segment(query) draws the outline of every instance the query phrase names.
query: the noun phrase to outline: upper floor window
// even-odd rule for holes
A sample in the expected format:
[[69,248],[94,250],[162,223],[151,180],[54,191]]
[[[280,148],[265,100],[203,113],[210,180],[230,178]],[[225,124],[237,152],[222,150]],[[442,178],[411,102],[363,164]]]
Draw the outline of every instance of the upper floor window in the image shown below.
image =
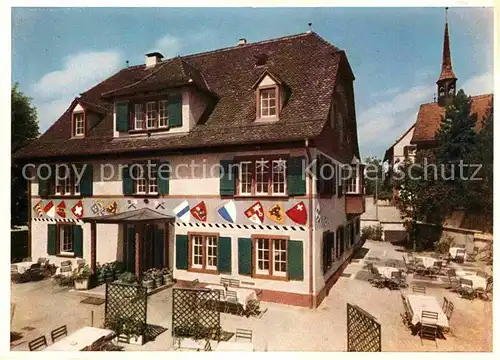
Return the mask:
[[84,128],[85,130],[84,121],[84,115],[83,111],[78,113],[74,113],[73,116],[73,122],[74,136],[84,136]]
[[146,104],[146,120],[147,128],[149,129],[156,128],[157,126],[157,120],[156,102],[149,102],[147,103]]
[[134,184],[134,188],[135,194],[158,194],[158,189],[157,168],[153,166],[150,167],[149,172],[147,166],[141,166],[139,165],[132,168]]
[[144,117],[143,104],[135,104],[134,109],[134,128],[137,129],[144,129]]
[[345,173],[344,172],[345,185],[346,193],[355,194],[359,193],[359,184],[358,167],[352,167],[349,169],[344,169]]
[[404,152],[404,156],[405,158],[410,157],[415,157],[416,155],[416,146],[410,145],[409,146],[405,146],[403,150]]
[[168,106],[168,101],[166,100],[162,100],[160,101],[159,102],[159,108],[158,112],[159,122],[159,127],[167,127],[168,125],[168,109],[167,104]]
[[264,89],[260,90],[260,113],[261,117],[275,117],[277,114],[277,88],[271,88],[269,89]]
[[[80,184],[77,180],[76,172],[72,166],[66,167],[68,168],[63,167],[59,167],[57,176],[55,179],[55,195],[80,195]],[[78,169],[76,170],[79,172],[82,170]]]
[[287,195],[286,180],[286,160],[281,158],[275,159],[262,159],[242,161],[239,163],[238,192],[239,195]]

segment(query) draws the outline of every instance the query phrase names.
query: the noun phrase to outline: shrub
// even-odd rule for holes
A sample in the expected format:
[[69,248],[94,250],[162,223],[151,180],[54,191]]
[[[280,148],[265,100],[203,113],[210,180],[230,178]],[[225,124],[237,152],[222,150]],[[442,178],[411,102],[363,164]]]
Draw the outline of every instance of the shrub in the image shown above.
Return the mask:
[[454,238],[450,235],[446,235],[445,237],[440,239],[439,241],[434,244],[434,250],[438,253],[444,254],[448,254],[450,248],[453,246],[454,242]]
[[382,241],[383,239],[383,231],[382,226],[378,225],[374,225],[376,226],[367,226],[363,227],[361,234],[361,240],[365,241],[366,240],[371,239],[369,240]]

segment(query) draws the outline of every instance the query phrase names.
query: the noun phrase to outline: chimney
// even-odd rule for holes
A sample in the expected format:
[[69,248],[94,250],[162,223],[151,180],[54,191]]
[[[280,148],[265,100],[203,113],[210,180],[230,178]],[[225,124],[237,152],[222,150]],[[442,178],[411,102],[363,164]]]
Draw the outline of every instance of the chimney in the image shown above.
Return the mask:
[[240,40],[239,38],[238,45],[238,46],[242,45],[246,45],[247,44],[247,40],[245,38],[241,38]]
[[163,57],[163,56],[161,53],[157,52],[153,52],[145,55],[146,57],[146,62],[145,60],[146,67],[149,67],[154,66],[160,62]]

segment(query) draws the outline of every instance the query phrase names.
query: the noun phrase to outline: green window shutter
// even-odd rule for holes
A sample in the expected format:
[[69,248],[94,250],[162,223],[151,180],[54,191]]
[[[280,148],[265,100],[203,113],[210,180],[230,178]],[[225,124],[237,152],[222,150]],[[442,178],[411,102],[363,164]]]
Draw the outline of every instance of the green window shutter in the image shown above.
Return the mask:
[[47,235],[47,251],[48,255],[56,255],[56,225],[54,224],[48,224],[47,227],[48,230]]
[[218,243],[218,268],[219,272],[224,273],[231,274],[232,267],[231,266],[231,237],[220,237]]
[[81,226],[75,226],[77,225],[73,226],[72,225],[73,241],[73,251],[76,257],[83,257],[83,230]]
[[176,268],[182,270],[187,270],[188,268],[188,236],[186,235],[176,235]]
[[80,194],[83,196],[92,196],[93,194],[93,166],[89,164],[86,164],[85,172],[82,174],[82,178],[80,180]]
[[238,238],[238,273],[241,275],[245,275],[252,276],[252,238]]
[[288,274],[290,280],[303,280],[304,276],[303,271],[303,241],[289,240],[288,243]]
[[305,157],[293,157],[288,160],[287,168],[288,172],[287,177],[287,181],[288,195],[306,195],[306,182],[305,177],[303,174],[303,163],[305,167]]
[[325,193],[325,180],[323,179],[321,175],[322,171],[322,165],[325,163],[323,158],[320,154],[317,159],[315,168],[316,180],[316,190],[318,195],[321,195]]
[[128,103],[120,103],[115,105],[116,113],[116,131],[123,132],[128,131],[129,129],[129,120]]
[[329,250],[328,245],[328,232],[324,231],[322,235],[322,264],[323,274],[327,273],[329,263],[328,258],[328,254]]
[[163,162],[157,165],[159,170],[161,166],[161,172],[159,171],[157,172],[157,176],[158,190],[159,194],[168,195],[169,193],[170,170],[170,169],[168,160]]
[[122,167],[122,180],[123,194],[125,195],[129,195],[133,194],[133,181],[129,173],[130,165],[129,165],[125,167]]
[[126,264],[127,262],[127,267],[129,272],[135,273],[135,228],[132,224],[132,226],[127,226],[127,250],[126,254],[127,258]]
[[182,126],[182,94],[177,94],[169,96],[168,101],[167,110],[168,108],[168,119],[169,127],[173,128]]
[[236,174],[234,171],[234,166],[230,166],[235,162],[232,160],[221,160],[220,163],[221,168],[220,181],[220,196],[231,196],[235,195],[235,186]]
[[[46,179],[43,179],[39,177],[38,180],[39,192],[39,196],[48,196],[50,192],[50,178]],[[46,166],[44,166],[40,168],[40,176],[44,178],[48,175],[49,171]]]

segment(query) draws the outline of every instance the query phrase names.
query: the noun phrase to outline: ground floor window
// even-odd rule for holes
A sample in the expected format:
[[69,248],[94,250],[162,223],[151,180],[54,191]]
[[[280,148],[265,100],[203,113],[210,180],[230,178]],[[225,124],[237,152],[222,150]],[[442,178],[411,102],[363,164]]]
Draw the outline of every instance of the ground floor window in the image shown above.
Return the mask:
[[335,233],[331,231],[324,231],[323,234],[323,273],[325,274],[331,267],[338,256],[338,247],[335,243]]
[[189,246],[190,256],[190,270],[195,270],[211,272],[212,271],[216,272],[218,268],[218,234],[188,233],[190,248]]
[[260,276],[265,277],[278,277],[285,278],[287,275],[287,238],[283,238],[263,236],[258,235],[253,237],[252,236],[255,262],[254,260],[254,275],[258,277]]
[[58,233],[59,252],[61,254],[73,254],[73,236],[72,225],[59,225]]

